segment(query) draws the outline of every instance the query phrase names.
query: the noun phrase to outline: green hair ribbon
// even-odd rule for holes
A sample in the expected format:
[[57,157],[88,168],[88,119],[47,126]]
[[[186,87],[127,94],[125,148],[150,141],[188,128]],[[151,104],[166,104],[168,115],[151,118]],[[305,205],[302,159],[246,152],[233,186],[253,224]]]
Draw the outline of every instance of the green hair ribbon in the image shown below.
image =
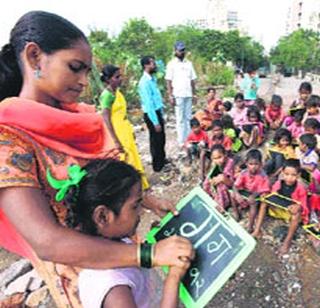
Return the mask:
[[87,171],[86,170],[82,170],[80,166],[78,165],[72,165],[68,167],[68,174],[69,178],[64,180],[58,180],[53,177],[50,172],[49,167],[47,170],[46,174],[49,185],[58,191],[55,196],[55,200],[59,202],[63,200],[64,199],[66,194],[69,190],[71,186],[78,186],[78,185],[83,178],[83,177],[87,175]]

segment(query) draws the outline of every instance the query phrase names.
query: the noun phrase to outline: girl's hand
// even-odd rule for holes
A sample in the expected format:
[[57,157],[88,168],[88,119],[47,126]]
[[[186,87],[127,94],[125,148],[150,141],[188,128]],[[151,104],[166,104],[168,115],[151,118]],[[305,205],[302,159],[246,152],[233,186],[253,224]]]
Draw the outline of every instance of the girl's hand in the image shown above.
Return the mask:
[[218,183],[223,183],[225,180],[225,176],[222,174],[221,174],[217,176],[216,179],[217,183],[220,184]]
[[169,270],[169,272],[167,278],[178,282],[181,281],[181,280],[190,266],[190,261],[186,259],[184,263],[184,266],[182,267],[171,266]]
[[188,239],[175,235],[163,240],[156,243],[154,248],[154,252],[153,265],[156,266],[174,266],[179,268],[184,269],[188,267],[190,262],[195,256],[195,252],[190,241]]
[[298,213],[300,210],[300,205],[296,203],[291,205],[288,207],[289,212],[293,215],[299,214]]

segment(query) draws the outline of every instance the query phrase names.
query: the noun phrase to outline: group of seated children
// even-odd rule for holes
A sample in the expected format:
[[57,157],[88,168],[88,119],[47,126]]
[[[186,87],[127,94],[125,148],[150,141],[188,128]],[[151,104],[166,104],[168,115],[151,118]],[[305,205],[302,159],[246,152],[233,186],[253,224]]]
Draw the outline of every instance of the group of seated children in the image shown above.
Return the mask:
[[[194,156],[200,157],[201,177],[203,187],[206,191],[217,203],[217,208],[221,213],[231,206],[235,220],[241,220],[241,209],[249,207],[249,216],[248,231],[258,238],[261,232],[261,228],[267,209],[270,215],[290,222],[288,232],[281,248],[281,253],[285,253],[289,250],[293,236],[300,223],[307,224],[312,222],[317,224],[316,229],[320,227],[320,171],[318,166],[320,149],[320,96],[312,95],[312,88],[310,83],[304,82],[300,85],[299,91],[300,97],[290,106],[294,112],[287,115],[283,110],[281,97],[273,94],[270,105],[265,108],[260,108],[265,104],[258,104],[246,107],[241,92],[235,96],[233,108],[228,112],[224,111],[212,121],[206,132],[201,127],[201,122],[195,119],[191,120],[192,132],[186,143],[191,163]],[[264,141],[266,129],[275,130],[274,138],[271,146],[267,147],[264,153],[257,149]],[[247,149],[247,153],[243,162],[236,153],[242,148]],[[269,201],[273,198],[280,198],[279,204]]]

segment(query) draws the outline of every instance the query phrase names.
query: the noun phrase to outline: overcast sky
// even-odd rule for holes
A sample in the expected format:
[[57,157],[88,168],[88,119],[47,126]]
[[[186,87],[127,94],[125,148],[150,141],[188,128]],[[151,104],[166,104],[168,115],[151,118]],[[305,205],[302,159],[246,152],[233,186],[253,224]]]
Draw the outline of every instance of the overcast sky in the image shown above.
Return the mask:
[[[9,32],[19,17],[28,11],[33,10],[44,10],[59,14],[73,22],[87,34],[90,28],[100,28],[108,30],[112,34],[118,33],[124,22],[133,17],[145,17],[150,24],[155,27],[163,27],[174,24],[182,23],[188,20],[204,18],[208,0],[202,0],[118,0],[114,1],[90,0],[89,1],[75,0],[9,0],[2,3],[0,13],[0,42],[1,46],[7,42],[9,38]],[[247,26],[250,34],[262,43],[268,49],[273,45],[275,45],[279,37],[284,34],[286,18],[288,10],[291,0],[271,0],[267,1],[255,0],[227,0],[231,9],[238,9],[241,18]]]

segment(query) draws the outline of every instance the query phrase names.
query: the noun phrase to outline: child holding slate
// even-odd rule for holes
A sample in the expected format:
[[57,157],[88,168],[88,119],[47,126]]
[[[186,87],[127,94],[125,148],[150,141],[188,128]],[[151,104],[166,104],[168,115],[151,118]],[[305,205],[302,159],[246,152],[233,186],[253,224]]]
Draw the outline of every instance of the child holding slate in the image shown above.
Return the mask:
[[219,206],[218,211],[222,212],[229,206],[234,204],[231,199],[230,195],[229,190],[232,186],[234,178],[233,167],[233,159],[229,158],[225,149],[222,145],[218,144],[212,147],[211,152],[211,169],[203,185],[204,190],[217,202]]
[[265,164],[264,169],[268,175],[277,176],[281,170],[282,167],[285,160],[291,158],[296,158],[295,151],[292,146],[292,136],[289,130],[281,128],[276,131],[275,135],[274,140],[275,145],[269,148],[268,153],[268,158]]
[[261,227],[265,216],[267,207],[271,210],[269,212],[271,216],[283,219],[290,222],[289,229],[286,237],[280,250],[282,254],[287,253],[291,245],[294,234],[298,227],[301,220],[304,224],[308,223],[309,210],[307,206],[307,191],[303,185],[298,181],[300,173],[300,164],[298,160],[294,159],[289,159],[285,161],[282,173],[282,180],[278,180],[272,187],[273,197],[266,196],[261,203],[256,225],[255,231],[251,234],[257,238],[260,234]]
[[234,198],[236,205],[240,206],[240,208],[250,207],[249,216],[249,222],[248,231],[252,233],[257,214],[257,209],[259,201],[258,198],[262,197],[270,191],[270,185],[269,180],[266,174],[262,168],[262,155],[260,151],[256,149],[252,149],[247,153],[246,160],[246,169],[242,171],[235,181],[234,186]]
[[282,100],[281,96],[277,95],[273,95],[271,101],[270,105],[266,108],[265,115],[265,119],[267,124],[270,128],[275,130],[276,129],[280,128],[285,117],[285,113],[282,107]]
[[[91,162],[82,170],[77,184],[73,183],[66,198],[69,213],[68,221],[70,226],[77,226],[83,233],[121,241],[128,243],[133,242],[128,238],[135,234],[140,218],[140,211],[142,199],[141,176],[133,167],[122,162],[108,159],[110,160],[96,160]],[[84,269],[80,271],[78,283],[81,302],[84,308],[117,307],[177,307],[179,283],[190,264],[189,259],[180,260],[183,264],[181,269],[176,267],[170,267],[169,272],[164,284],[163,296],[160,304],[160,299],[155,292],[159,285],[152,285],[150,271],[134,267],[128,267],[108,269]],[[152,244],[140,244],[137,257],[143,267],[152,267],[153,248]]]

